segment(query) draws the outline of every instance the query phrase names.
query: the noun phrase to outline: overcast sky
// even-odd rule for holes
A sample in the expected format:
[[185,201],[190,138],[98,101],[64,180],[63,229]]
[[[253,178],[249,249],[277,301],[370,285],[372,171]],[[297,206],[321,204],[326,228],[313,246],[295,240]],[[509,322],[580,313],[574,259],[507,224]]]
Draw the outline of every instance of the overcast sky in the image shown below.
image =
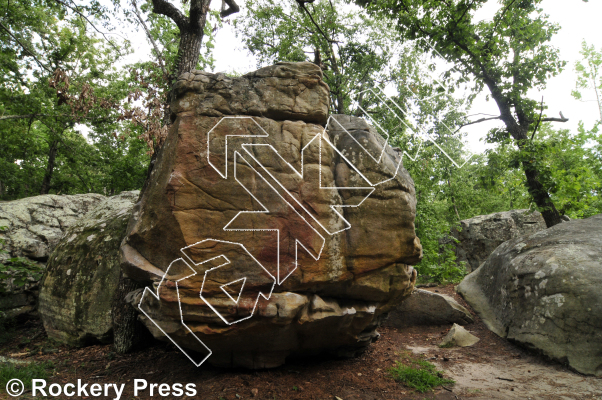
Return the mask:
[[[562,26],[560,32],[552,38],[552,44],[559,48],[561,58],[569,62],[561,74],[549,80],[546,89],[541,92],[533,91],[530,95],[535,99],[541,99],[542,94],[548,108],[546,112],[548,116],[558,117],[560,112],[570,120],[566,123],[556,123],[555,126],[576,130],[579,121],[583,121],[586,127],[591,127],[599,117],[596,101],[581,102],[572,98],[571,92],[575,87],[576,75],[574,69],[575,62],[580,59],[581,42],[585,39],[590,44],[595,45],[598,50],[602,49],[602,31],[600,20],[602,13],[602,0],[591,0],[587,3],[580,0],[544,0],[542,4],[545,13],[550,14],[550,20]],[[231,25],[225,24],[217,33],[215,51],[216,66],[215,71],[247,73],[257,68],[255,59],[244,49],[240,40],[235,36]],[[477,152],[485,148],[483,142],[478,140],[490,129],[500,124],[497,121],[464,127],[468,135],[468,142],[471,149]],[[475,100],[471,113],[499,114],[493,101],[485,101],[485,92]],[[500,5],[494,0],[490,0],[478,13],[476,18],[490,18]],[[135,55],[148,57],[148,46],[145,42],[133,43],[141,50]],[[595,100],[594,91],[583,94],[585,100]],[[218,7],[218,1],[213,1],[213,8]]]

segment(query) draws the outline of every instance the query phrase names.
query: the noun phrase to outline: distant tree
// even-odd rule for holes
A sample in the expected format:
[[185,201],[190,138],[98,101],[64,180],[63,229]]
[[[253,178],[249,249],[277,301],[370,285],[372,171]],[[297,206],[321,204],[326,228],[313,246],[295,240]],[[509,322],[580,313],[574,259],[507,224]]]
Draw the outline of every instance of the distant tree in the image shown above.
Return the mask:
[[586,42],[583,40],[581,53],[584,62],[578,60],[574,68],[578,74],[578,78],[576,84],[576,88],[572,93],[573,97],[583,101],[583,96],[581,90],[586,89],[593,90],[595,95],[600,115],[600,120],[598,121],[602,124],[602,51],[596,51],[594,46],[588,46]]
[[[497,119],[504,123],[506,130],[498,132],[497,139],[502,140],[511,135],[515,144],[524,154],[522,165],[526,178],[527,188],[549,227],[561,222],[560,214],[556,208],[548,190],[549,186],[540,172],[541,156],[533,147],[532,140],[540,124],[547,121],[564,122],[569,120],[560,114],[560,118],[544,116],[545,103],[528,98],[527,93],[530,88],[543,88],[547,80],[560,72],[565,63],[559,59],[558,51],[547,43],[558,30],[558,26],[550,23],[539,7],[541,0],[500,0],[500,8],[491,20],[477,22],[473,20],[474,12],[488,0],[357,0],[369,13],[394,21],[399,32],[407,39],[422,38],[428,40],[447,61],[453,63],[460,76],[460,83],[474,77],[475,85],[473,89],[475,93],[487,87],[500,112],[499,116],[485,118],[475,122]],[[431,50],[425,42],[420,43],[425,52]]]

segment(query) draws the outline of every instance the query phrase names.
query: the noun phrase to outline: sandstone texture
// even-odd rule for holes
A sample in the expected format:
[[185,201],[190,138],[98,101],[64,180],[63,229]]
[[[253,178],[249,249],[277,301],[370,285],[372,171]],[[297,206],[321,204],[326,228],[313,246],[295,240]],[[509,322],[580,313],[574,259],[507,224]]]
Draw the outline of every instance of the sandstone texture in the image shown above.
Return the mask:
[[[79,194],[77,195],[44,195],[4,202],[0,202],[0,227],[5,227],[5,231],[0,231],[0,239],[5,243],[0,246],[6,253],[0,251],[0,263],[9,264],[8,259],[22,257],[34,263],[40,268],[44,268],[50,254],[67,228],[101,201],[106,198],[100,194]],[[16,286],[11,278],[0,283],[0,312],[10,317],[35,312],[39,281],[31,275],[24,286]]]
[[477,269],[499,245],[506,241],[520,236],[527,235],[543,230],[547,228],[542,215],[537,211],[531,211],[523,209],[478,216],[460,221],[460,231],[454,229],[451,233],[459,242],[455,243],[457,262],[466,262],[467,273]]
[[122,247],[122,268],[128,277],[149,286],[128,295],[129,302],[140,310],[142,320],[155,336],[196,352],[188,354],[196,364],[206,360],[214,365],[259,368],[281,365],[291,355],[310,355],[328,351],[343,355],[356,354],[378,337],[376,329],[383,315],[412,292],[416,273],[410,265],[421,259],[421,245],[414,232],[415,188],[396,151],[386,147],[383,139],[361,119],[347,116],[328,116],[328,91],[318,67],[310,63],[279,63],[236,79],[200,71],[183,75],[177,83],[177,96],[172,106],[174,124],[163,145],[139,203],[135,207]]
[[479,315],[491,330],[497,334],[536,350],[551,358],[564,362],[581,373],[602,376],[602,272],[602,214],[582,220],[573,220],[530,235],[513,239],[502,244],[493,252],[483,265],[464,279],[458,287],[458,291]]
[[450,296],[420,289],[416,289],[411,296],[393,309],[384,323],[385,326],[400,328],[419,325],[444,325],[458,323],[456,324],[465,325],[475,321],[469,311]]
[[111,342],[112,336],[111,303],[120,278],[120,258],[119,247],[127,226],[133,206],[139,195],[139,191],[130,191],[106,199],[67,229],[50,256],[44,276],[41,280],[38,311],[43,321],[48,337],[63,343],[79,346],[97,342]]

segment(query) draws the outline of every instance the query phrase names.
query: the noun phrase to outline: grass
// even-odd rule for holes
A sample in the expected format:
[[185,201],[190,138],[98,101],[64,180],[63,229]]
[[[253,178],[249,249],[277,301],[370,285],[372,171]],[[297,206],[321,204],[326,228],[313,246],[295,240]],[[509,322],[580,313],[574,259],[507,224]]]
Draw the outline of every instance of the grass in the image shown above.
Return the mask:
[[34,363],[21,365],[17,365],[10,363],[0,365],[0,387],[4,388],[11,379],[18,379],[22,381],[26,388],[31,389],[32,383],[32,379],[46,379],[48,376],[48,370],[54,367],[53,363],[49,362],[45,362],[43,363]]
[[421,393],[429,391],[438,386],[445,385],[453,385],[455,381],[448,379],[444,379],[441,371],[436,370],[435,365],[427,361],[418,359],[406,358],[406,363],[396,362],[396,366],[391,368],[389,372],[393,379]]

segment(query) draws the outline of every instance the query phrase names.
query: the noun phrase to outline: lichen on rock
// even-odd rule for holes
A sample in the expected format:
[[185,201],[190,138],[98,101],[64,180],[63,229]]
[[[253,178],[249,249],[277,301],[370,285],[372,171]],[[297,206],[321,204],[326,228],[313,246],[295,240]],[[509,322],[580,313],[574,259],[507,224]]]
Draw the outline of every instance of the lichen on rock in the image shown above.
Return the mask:
[[460,293],[492,331],[501,336],[542,353],[550,358],[563,362],[581,373],[602,376],[602,265],[602,214],[581,220],[572,220],[532,234],[510,240],[501,244],[477,270],[467,276],[456,289]]
[[72,345],[83,345],[95,342],[111,342],[112,336],[111,303],[119,281],[120,271],[119,245],[124,235],[134,203],[139,195],[139,191],[131,191],[107,198],[66,230],[55,249],[50,255],[45,274],[40,285],[39,306],[38,310],[48,336],[55,340]]
[[[85,214],[99,202],[105,199],[105,195],[92,194],[62,195],[45,195],[30,197],[12,201],[0,202],[0,227],[7,228],[0,232],[0,238],[3,242],[0,254],[0,263],[7,264],[12,258],[23,258],[25,263],[32,263],[35,270],[44,269],[49,256],[63,234],[76,220]],[[35,314],[39,281],[35,274],[30,274],[24,285],[14,285],[14,277],[0,282],[0,312],[9,317],[14,317],[24,314]]]

